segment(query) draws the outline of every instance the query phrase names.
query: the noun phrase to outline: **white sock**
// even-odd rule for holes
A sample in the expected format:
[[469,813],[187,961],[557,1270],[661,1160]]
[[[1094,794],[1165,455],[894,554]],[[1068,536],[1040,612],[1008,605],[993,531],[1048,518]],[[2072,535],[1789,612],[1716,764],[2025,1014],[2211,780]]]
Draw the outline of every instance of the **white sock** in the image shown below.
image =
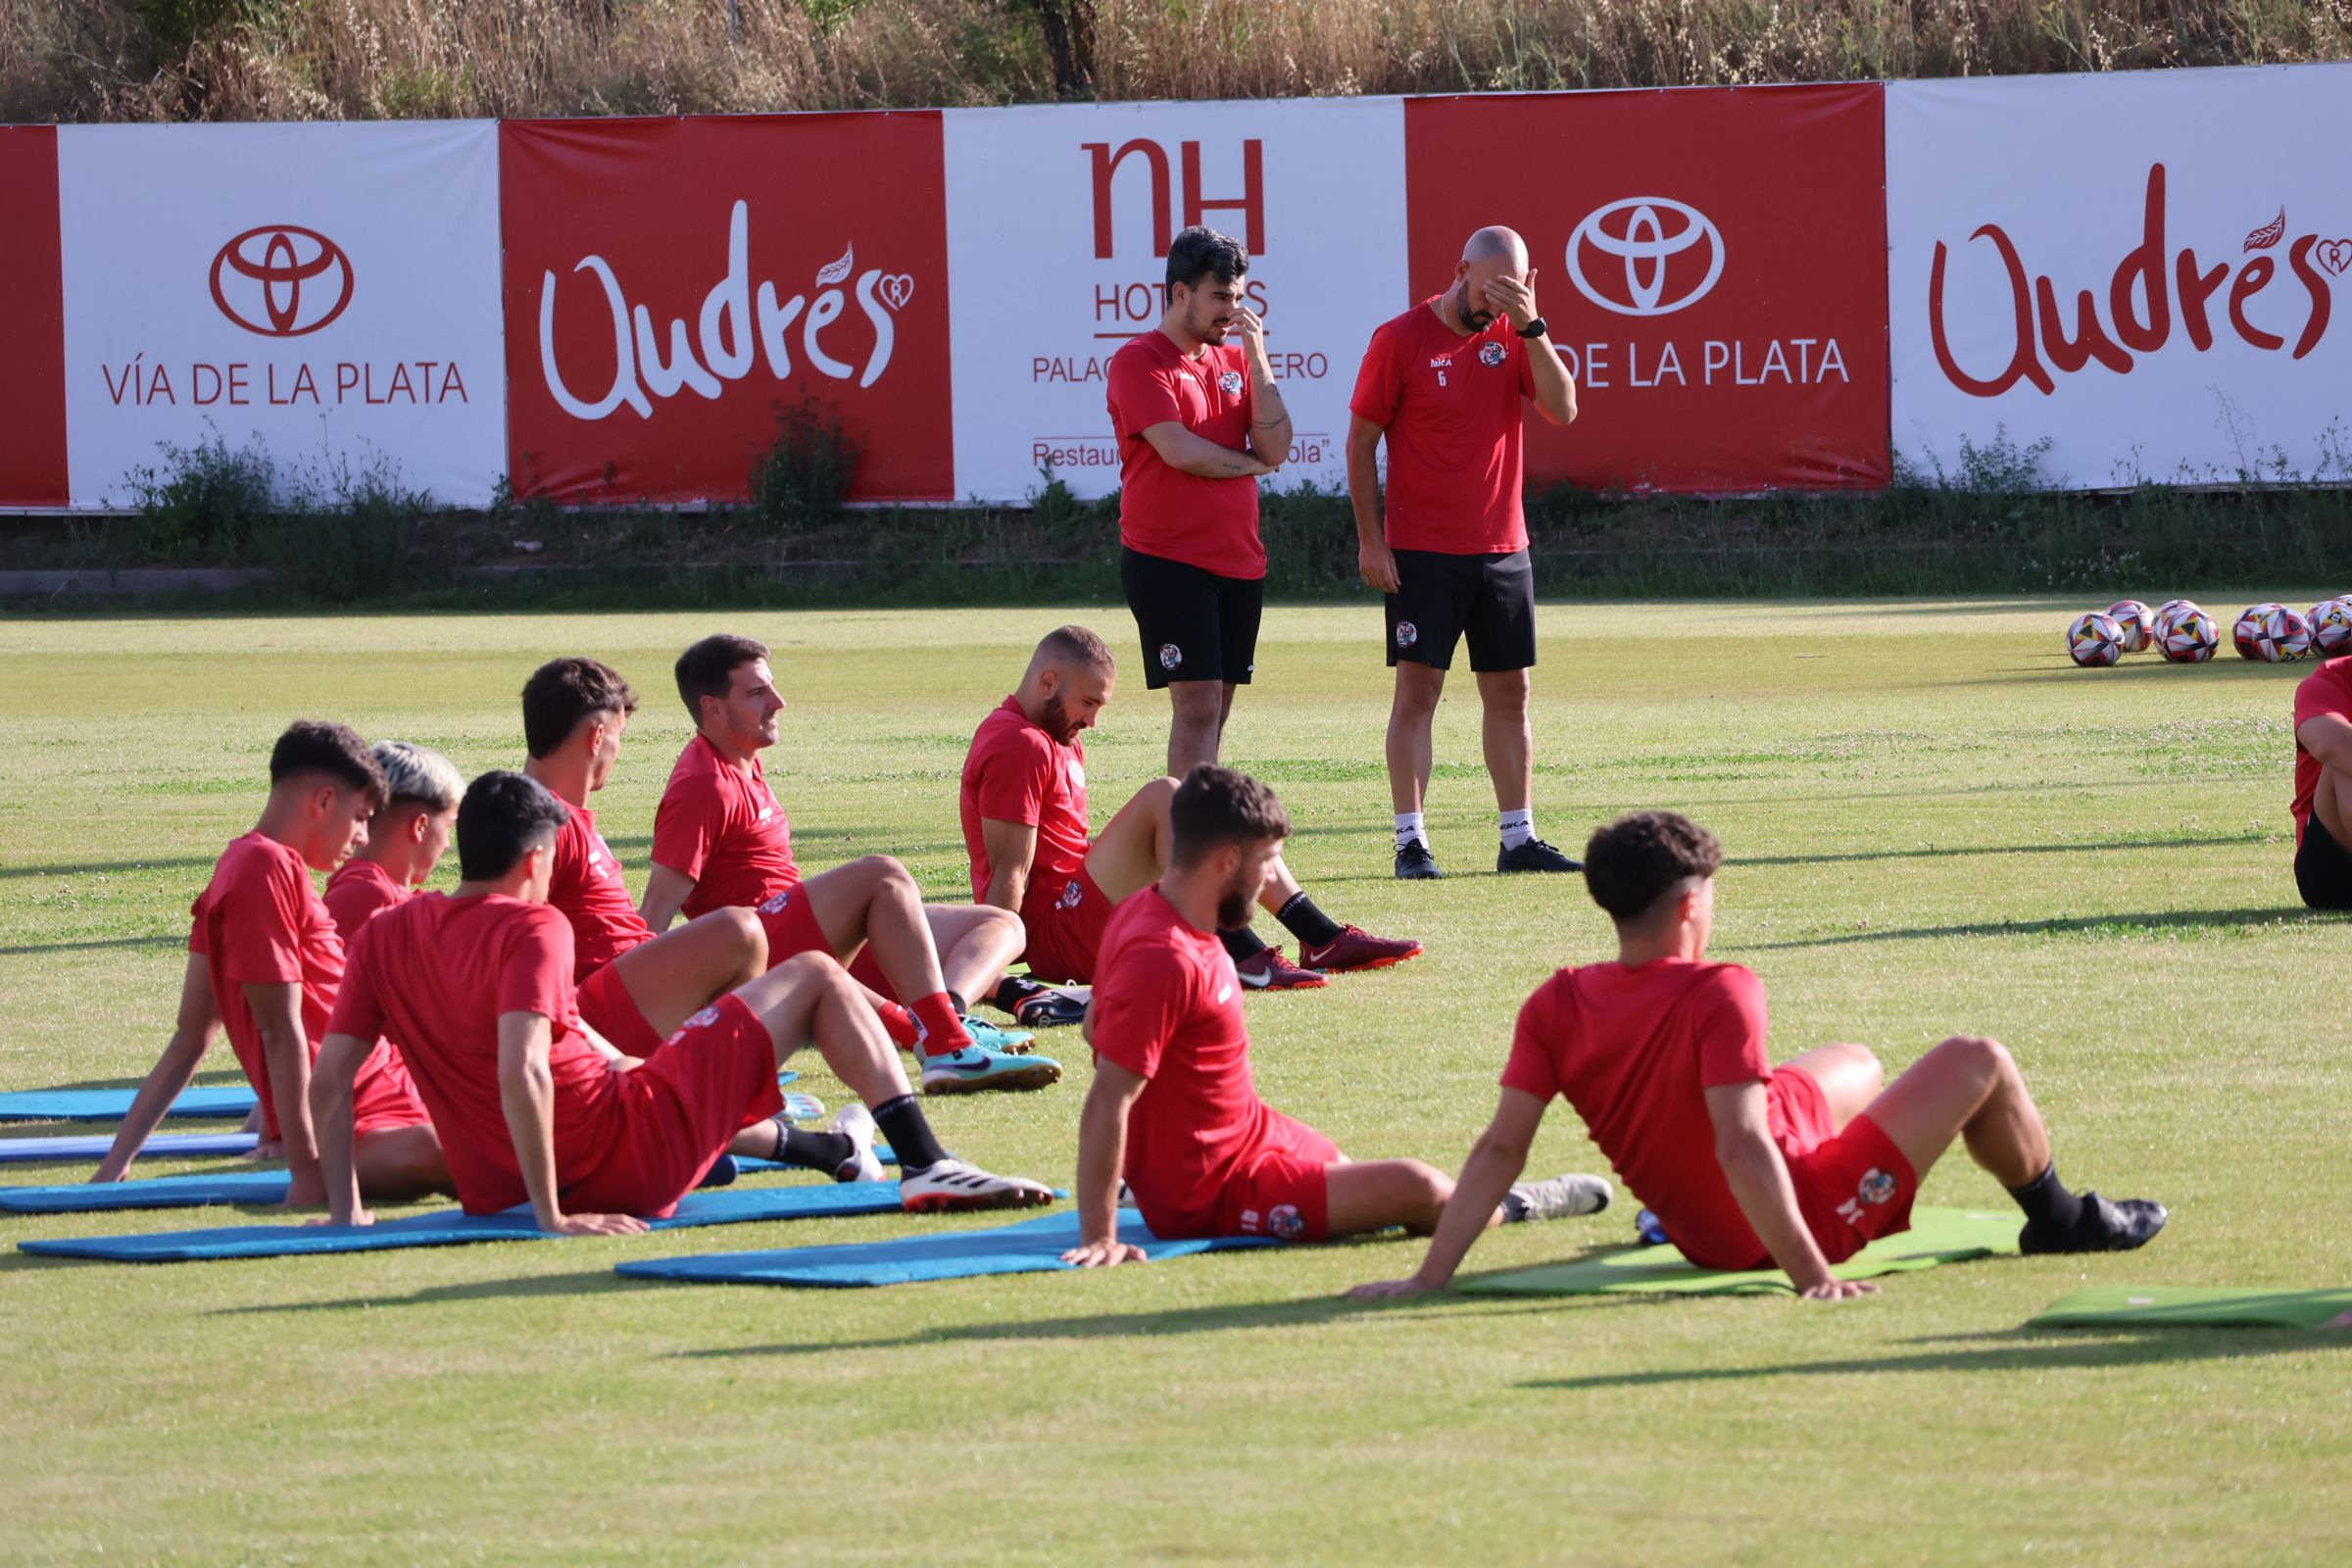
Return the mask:
[[1498,812],[1502,848],[1513,849],[1532,840],[1536,837],[1532,819],[1532,808]]
[[1420,811],[1395,813],[1396,847],[1400,852],[1409,845],[1416,842],[1427,848],[1428,842],[1424,825],[1424,813]]

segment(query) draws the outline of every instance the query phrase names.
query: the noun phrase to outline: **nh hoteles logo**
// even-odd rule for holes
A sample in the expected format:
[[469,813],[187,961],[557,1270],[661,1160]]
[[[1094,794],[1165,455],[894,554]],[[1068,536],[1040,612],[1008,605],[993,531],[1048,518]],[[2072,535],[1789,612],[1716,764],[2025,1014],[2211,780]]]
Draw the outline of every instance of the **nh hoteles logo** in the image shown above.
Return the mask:
[[1703,213],[1684,202],[1658,196],[1634,196],[1611,202],[1587,215],[1574,228],[1566,245],[1566,267],[1571,282],[1588,301],[1614,314],[1638,317],[1665,316],[1685,309],[1708,294],[1721,277],[1725,264],[1725,247],[1719,228]]
[[248,331],[269,337],[296,337],[318,331],[338,318],[351,303],[356,279],[350,259],[337,243],[316,230],[288,223],[254,227],[230,239],[215,256],[210,272],[211,295],[225,318]]

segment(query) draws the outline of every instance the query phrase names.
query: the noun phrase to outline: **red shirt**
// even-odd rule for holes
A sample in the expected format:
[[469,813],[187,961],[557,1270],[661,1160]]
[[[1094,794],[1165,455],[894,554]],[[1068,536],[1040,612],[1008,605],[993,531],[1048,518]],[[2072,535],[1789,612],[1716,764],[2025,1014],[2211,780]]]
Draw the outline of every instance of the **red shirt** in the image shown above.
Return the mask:
[[593,812],[565,802],[569,818],[558,834],[547,903],[566,916],[572,929],[575,959],[574,985],[581,983],[614,958],[655,937],[629,897],[621,867],[596,827]]
[[[1703,1092],[1710,1087],[1770,1081],[1773,1074],[1765,1051],[1767,1016],[1764,990],[1754,973],[1739,965],[1664,958],[1630,968],[1615,961],[1560,970],[1524,1004],[1501,1084],[1547,1101],[1556,1094],[1570,1101],[1627,1186],[1653,1211],[1684,1254],[1706,1268],[1746,1269],[1769,1256],[1737,1203],[1715,1154],[1715,1134]],[[1771,1105],[1771,1131],[1790,1155],[1803,1152],[1791,1141],[1777,1095]]]
[[1526,344],[1501,316],[1476,336],[1459,336],[1424,302],[1377,328],[1362,364],[1350,404],[1351,413],[1386,429],[1385,531],[1389,547],[1466,555],[1508,553],[1527,548],[1523,509],[1524,400],[1536,390]]
[[362,925],[378,910],[400,903],[412,891],[398,883],[376,862],[356,858],[346,861],[330,875],[321,900],[346,949]]
[[1150,1081],[1130,1109],[1124,1176],[1148,1224],[1161,1235],[1206,1235],[1215,1227],[1218,1196],[1243,1160],[1265,1140],[1269,1111],[1253,1088],[1240,983],[1217,934],[1196,930],[1154,885],[1117,906],[1104,932],[1093,992],[1095,1054]]
[[[2293,724],[2296,730],[2313,717],[2332,713],[2352,720],[2352,655],[2325,661],[2299,683],[2294,696]],[[2293,802],[2291,808],[2298,847],[2304,838],[2322,769],[2319,760],[2304,748],[2298,738],[2296,745]]]
[[572,997],[572,928],[554,908],[494,895],[463,898],[423,892],[369,920],[357,937],[330,1029],[364,1038],[381,1034],[397,1045],[432,1119],[464,1208],[472,1213],[493,1212],[528,1201],[499,1088],[498,1019],[505,1012],[535,1011],[551,1019],[555,1152],[560,1189],[587,1180],[622,1136],[622,1096],[618,1080],[581,1034]]
[[1167,335],[1156,328],[1137,336],[1112,356],[1106,373],[1107,406],[1122,457],[1121,540],[1128,548],[1232,578],[1263,578],[1266,560],[1258,529],[1259,494],[1254,477],[1210,478],[1182,472],[1165,464],[1142,432],[1170,420],[1223,448],[1245,451],[1254,418],[1253,392],[1244,351],[1237,345],[1207,346],[1200,360],[1187,358]]
[[1081,742],[1060,743],[1028,718],[1015,698],[1009,696],[978,726],[962,771],[959,809],[976,901],[984,901],[994,872],[985,846],[984,818],[1023,824],[1037,829],[1036,845],[1023,901],[1024,919],[1033,906],[1049,906],[1080,870],[1090,848],[1084,749]]
[[804,880],[791,851],[789,820],[766,783],[760,760],[754,756],[748,773],[729,760],[699,732],[680,755],[658,807],[651,859],[696,881],[680,909],[689,920],[717,908],[758,906],[776,893],[790,890]]

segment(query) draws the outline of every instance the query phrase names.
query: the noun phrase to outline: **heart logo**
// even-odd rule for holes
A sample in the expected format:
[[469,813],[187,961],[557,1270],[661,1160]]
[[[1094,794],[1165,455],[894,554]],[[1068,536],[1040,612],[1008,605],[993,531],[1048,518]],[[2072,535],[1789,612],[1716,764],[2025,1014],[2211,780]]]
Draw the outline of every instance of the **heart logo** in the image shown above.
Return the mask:
[[2331,272],[2340,275],[2352,270],[2352,239],[2340,238],[2322,242],[2317,248],[2322,265]]
[[908,273],[886,274],[878,284],[880,294],[895,311],[903,311],[910,299],[914,290],[914,280]]

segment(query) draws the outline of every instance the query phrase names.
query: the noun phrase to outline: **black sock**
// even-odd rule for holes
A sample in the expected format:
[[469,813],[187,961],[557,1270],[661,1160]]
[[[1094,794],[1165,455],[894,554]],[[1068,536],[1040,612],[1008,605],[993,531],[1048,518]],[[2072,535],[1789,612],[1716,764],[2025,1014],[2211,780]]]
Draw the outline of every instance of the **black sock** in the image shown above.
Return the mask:
[[1523,1222],[1528,1218],[1529,1210],[1528,1200],[1514,1188],[1507,1193],[1500,1206],[1504,1224]]
[[878,1129],[896,1154],[903,1174],[916,1173],[949,1157],[930,1127],[919,1101],[909,1093],[870,1108]]
[[2082,1200],[2059,1181],[2053,1164],[2047,1166],[2033,1182],[2008,1190],[2026,1216],[2029,1224],[2047,1232],[2068,1233],[2078,1224],[2082,1212]]
[[1323,947],[1343,934],[1343,927],[1318,908],[1307,893],[1301,890],[1285,903],[1277,912],[1277,919],[1305,946]]
[[784,1164],[820,1171],[829,1175],[836,1173],[856,1155],[856,1145],[847,1134],[835,1132],[810,1132],[795,1127],[784,1127],[776,1157]]
[[1248,927],[1232,929],[1220,929],[1218,935],[1229,956],[1238,964],[1265,951],[1266,944]]
[[1007,975],[999,982],[989,998],[992,1004],[1007,1014],[1015,1014],[1021,1003],[1043,992],[1048,988],[1026,978]]

